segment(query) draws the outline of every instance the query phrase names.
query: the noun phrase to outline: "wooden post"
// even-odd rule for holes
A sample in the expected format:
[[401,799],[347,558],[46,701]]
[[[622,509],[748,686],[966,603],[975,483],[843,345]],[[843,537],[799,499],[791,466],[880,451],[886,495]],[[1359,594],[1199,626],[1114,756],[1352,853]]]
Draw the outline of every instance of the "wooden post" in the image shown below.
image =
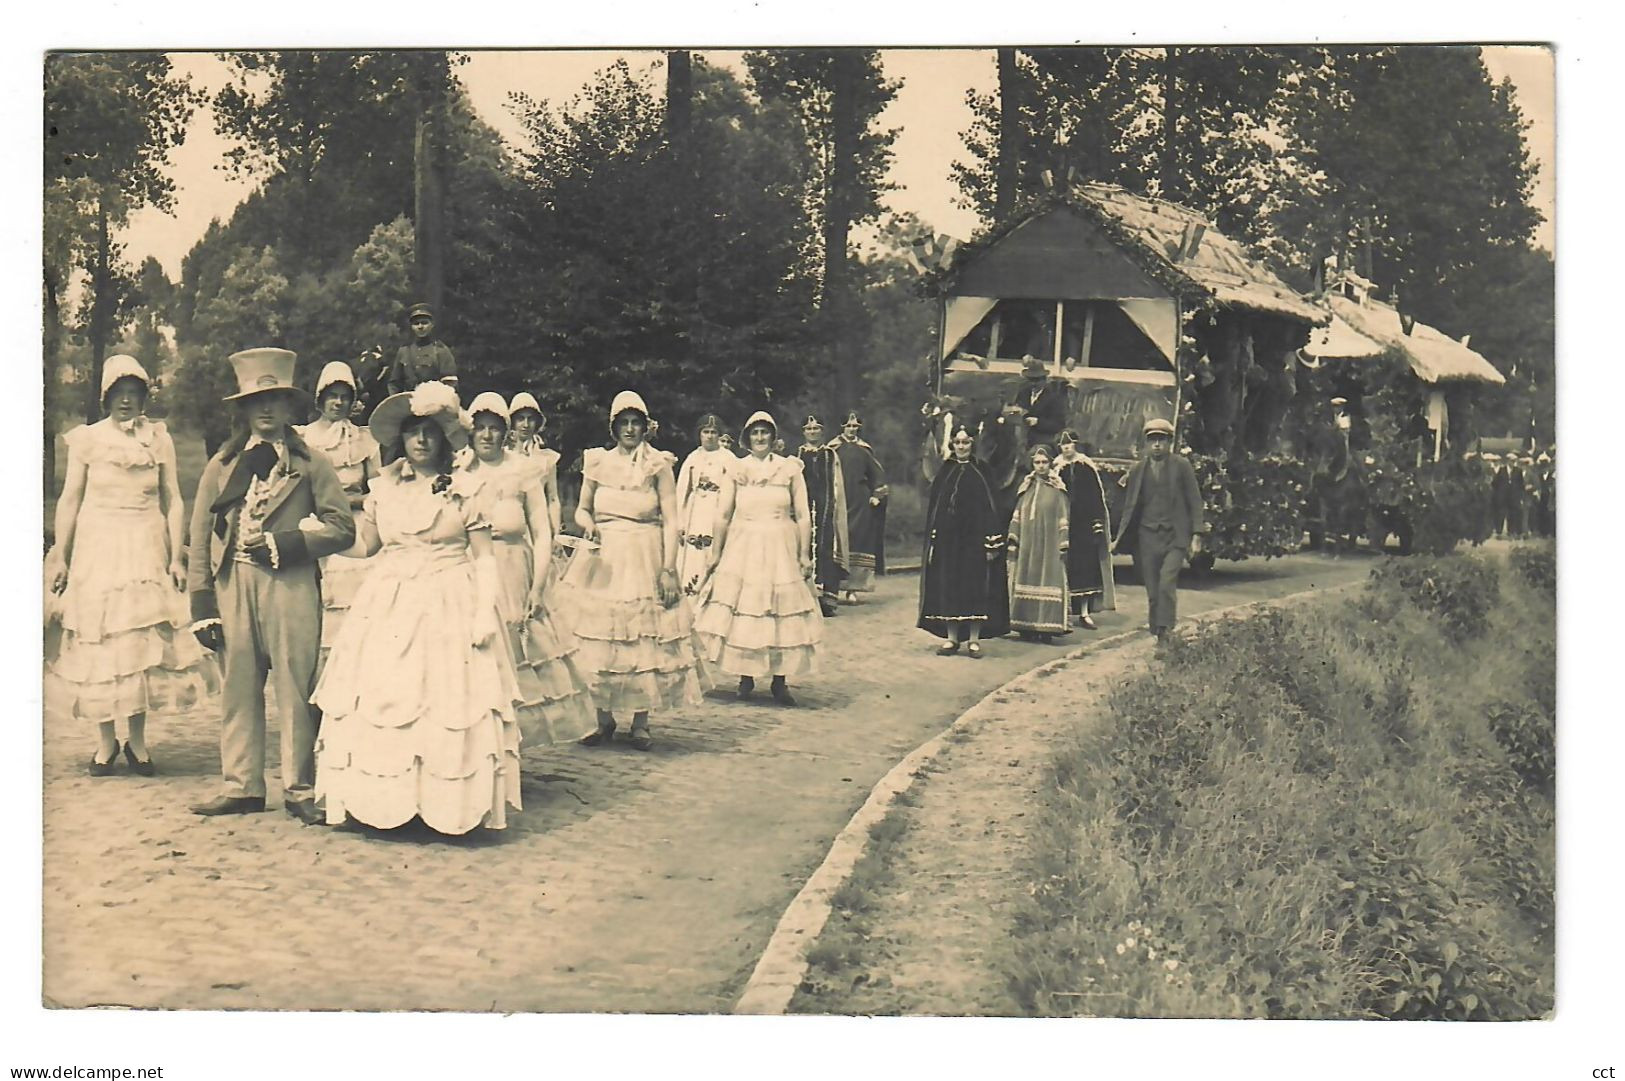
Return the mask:
[[1057,300],[1056,304],[1052,356],[1052,374],[1059,376],[1062,371],[1061,365],[1063,352],[1064,300]]

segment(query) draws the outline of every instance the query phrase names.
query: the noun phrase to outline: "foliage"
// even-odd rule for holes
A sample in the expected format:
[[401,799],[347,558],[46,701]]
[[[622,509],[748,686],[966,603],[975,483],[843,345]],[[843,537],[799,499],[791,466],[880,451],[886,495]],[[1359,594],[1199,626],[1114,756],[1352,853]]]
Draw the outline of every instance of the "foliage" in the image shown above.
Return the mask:
[[[1412,606],[1394,580],[1375,578],[1353,605],[1343,600],[1219,623],[1171,647],[1166,664],[1118,689],[1103,726],[1058,753],[1045,788],[1047,802],[1028,865],[1030,901],[1017,912],[1007,966],[1015,993],[1034,1013],[1223,1017],[1501,1019],[1538,1017],[1550,1010],[1554,983],[1550,916],[1555,855],[1550,802],[1520,779],[1520,759],[1503,751],[1491,731],[1490,704],[1504,701],[1532,710],[1554,687],[1554,612],[1515,602],[1496,606],[1483,636],[1459,642],[1437,612]],[[1532,638],[1531,665],[1547,649],[1545,669],[1498,662]]]
[[45,155],[43,213],[47,399],[55,394],[62,342],[62,308],[73,272],[84,271],[91,283],[76,321],[92,338],[87,376],[91,395],[85,403],[87,420],[99,416],[98,392],[102,355],[127,319],[136,281],[122,259],[122,247],[108,235],[140,207],[149,206],[168,211],[174,203],[174,182],[162,170],[172,150],[182,144],[189,120],[200,99],[187,80],[173,77],[168,59],[159,53],[54,53],[45,63]]
[[1372,580],[1403,597],[1412,604],[1436,616],[1447,634],[1458,642],[1482,636],[1488,626],[1488,615],[1499,599],[1499,575],[1491,563],[1476,557],[1462,557],[1435,559],[1420,557],[1388,560],[1373,568]]
[[794,393],[816,370],[807,359],[814,285],[802,258],[807,226],[799,205],[801,178],[797,125],[784,109],[756,107],[729,73],[696,61],[689,158],[681,162],[668,151],[660,102],[623,61],[603,71],[582,94],[560,112],[520,96],[515,102],[526,131],[521,188],[513,192],[513,219],[517,234],[502,288],[504,310],[517,314],[522,343],[506,355],[492,357],[481,378],[507,387],[530,386],[558,415],[572,448],[603,441],[605,405],[620,388],[640,390],[661,420],[663,446],[692,446],[694,421],[705,412],[718,412],[735,425],[756,408]]
[[1513,548],[1509,554],[1509,562],[1513,570],[1532,586],[1555,598],[1557,583],[1557,561],[1555,548],[1547,545],[1521,545]]

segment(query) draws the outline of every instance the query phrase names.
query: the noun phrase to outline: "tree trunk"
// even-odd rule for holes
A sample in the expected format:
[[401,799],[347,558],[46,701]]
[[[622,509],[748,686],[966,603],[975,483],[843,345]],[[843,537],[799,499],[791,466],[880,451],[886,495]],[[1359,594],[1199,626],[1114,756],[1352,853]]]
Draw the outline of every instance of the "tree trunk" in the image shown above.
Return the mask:
[[430,104],[420,112],[416,128],[414,163],[414,245],[416,285],[419,298],[430,305],[438,323],[443,321],[444,265],[445,228],[444,224],[445,190],[435,114],[438,110]]
[[86,423],[96,423],[101,417],[100,385],[111,331],[111,281],[109,224],[104,201],[99,198],[97,213],[97,241],[96,258],[92,273],[92,304],[90,326],[90,340],[92,364],[85,406]]
[[[671,227],[679,238],[696,219],[698,202],[692,142],[692,58],[689,50],[668,50],[667,56],[666,104],[665,123],[671,168],[676,180],[671,186]],[[679,313],[677,317],[681,330],[673,342],[674,360],[679,371],[702,349],[703,320],[698,309],[698,289],[695,269],[691,262],[674,267],[667,281]]]
[[999,144],[995,184],[995,219],[999,224],[1007,221],[1017,202],[1020,172],[1021,106],[1015,48],[1001,48],[997,50],[999,83]]
[[853,189],[858,180],[856,167],[861,133],[858,129],[856,101],[858,79],[861,75],[862,56],[855,51],[842,49],[836,52],[832,84],[832,153],[824,219],[824,307],[836,399],[830,412],[855,408],[858,384],[856,361],[849,348],[851,306],[848,251],[848,238],[855,199]]
[[1161,165],[1161,198],[1171,202],[1178,202],[1182,195],[1178,181],[1179,167],[1177,159],[1178,99],[1178,83],[1176,71],[1178,49],[1169,46],[1165,51],[1165,62],[1163,72],[1163,125]]
[[691,124],[692,108],[692,60],[689,50],[669,50],[667,54],[666,121],[668,140],[674,150],[686,150],[687,135]]

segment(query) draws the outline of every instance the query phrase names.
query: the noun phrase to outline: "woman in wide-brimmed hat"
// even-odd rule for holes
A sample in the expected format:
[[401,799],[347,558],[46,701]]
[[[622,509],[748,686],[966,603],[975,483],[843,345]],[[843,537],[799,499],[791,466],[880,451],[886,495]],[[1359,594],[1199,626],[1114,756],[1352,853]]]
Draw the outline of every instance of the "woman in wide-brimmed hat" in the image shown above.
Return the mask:
[[607,744],[614,736],[617,712],[632,712],[631,742],[638,750],[650,750],[649,712],[700,702],[704,687],[692,636],[692,617],[677,577],[677,497],[669,459],[645,443],[649,413],[640,395],[624,390],[614,398],[609,414],[614,447],[589,449],[584,453],[583,485],[575,517],[590,547],[580,550],[560,583],[560,593],[568,599],[568,615],[579,640],[580,662],[590,681],[597,712],[597,727],[580,741],[589,747]]
[[778,428],[769,414],[760,410],[748,420],[743,436],[750,456],[737,462],[719,497],[714,567],[695,599],[700,608],[695,624],[704,657],[722,671],[739,678],[738,696],[747,698],[754,690],[756,678],[771,677],[771,694],[783,705],[794,705],[786,679],[814,673],[824,622],[810,583],[813,574],[812,529],[802,459],[777,456],[771,450]]
[[498,600],[498,580],[489,525],[480,515],[475,486],[453,468],[453,452],[466,444],[456,391],[438,382],[387,398],[373,414],[370,428],[383,446],[401,451],[365,496],[356,546],[372,560],[312,698],[324,713],[317,749],[317,792],[330,824],[342,823],[346,814],[376,827],[393,828],[417,817],[437,832],[460,835],[480,826],[503,828],[509,807],[520,808],[519,729],[516,706],[523,698]]
[[677,495],[680,507],[678,577],[685,596],[692,596],[697,592],[709,567],[714,564],[718,507],[731,472],[740,460],[721,446],[722,424],[716,415],[708,414],[699,421],[700,445],[685,459],[677,479]]
[[508,407],[499,394],[487,392],[477,395],[468,408],[472,456],[464,467],[477,514],[491,529],[500,587],[498,598],[514,653],[522,699],[517,708],[524,747],[553,743],[562,734],[577,735],[590,725],[594,717],[588,683],[575,665],[576,638],[552,612],[548,587],[552,580],[553,535],[544,494],[538,477],[519,456],[506,449]]
[[125,725],[124,759],[132,772],[148,776],[156,772],[145,739],[148,712],[188,708],[204,690],[218,681],[218,668],[190,633],[183,548],[184,514],[177,478],[175,446],[163,423],[143,416],[151,379],[134,357],[118,354],[105,361],[101,387],[105,419],[67,432],[68,470],[55,515],[55,544],[45,559],[49,614],[62,628],[49,659],[50,706],[98,726],[99,741],[88,768],[93,776],[112,774],[120,751],[116,725]]
[[[353,510],[360,511],[368,487],[381,471],[380,447],[366,426],[355,424],[351,413],[358,394],[358,382],[348,364],[337,360],[325,366],[316,382],[316,402],[320,415],[313,423],[294,426],[313,452],[321,454],[333,466]],[[325,659],[367,566],[366,562],[337,553],[320,560],[323,609],[322,632],[322,654]]]

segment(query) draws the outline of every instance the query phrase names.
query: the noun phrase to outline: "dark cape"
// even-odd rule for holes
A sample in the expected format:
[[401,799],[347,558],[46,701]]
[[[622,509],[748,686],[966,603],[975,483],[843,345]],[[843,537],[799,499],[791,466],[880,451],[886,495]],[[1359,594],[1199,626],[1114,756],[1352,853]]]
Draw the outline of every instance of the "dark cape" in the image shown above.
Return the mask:
[[[885,521],[888,490],[883,469],[869,444],[862,440],[852,440],[842,437],[833,444],[840,460],[845,489],[850,549],[849,576],[845,588],[852,591],[868,591],[874,589],[873,576],[885,574],[884,551]],[[878,498],[878,505],[871,505],[871,498]]]
[[[1008,605],[1004,554],[1004,523],[999,519],[992,488],[981,464],[974,460],[962,463],[952,459],[944,462],[932,485],[927,512],[925,543],[921,570],[919,628],[946,639],[956,625],[976,623],[982,639],[999,637],[1008,632]],[[998,558],[988,559],[989,552],[996,553]]]
[[836,595],[847,575],[847,549],[845,499],[839,460],[835,451],[828,445],[814,446],[804,445],[798,451],[803,465],[811,522],[816,585],[823,594]]
[[1069,494],[1070,545],[1067,555],[1067,578],[1069,598],[1075,609],[1080,600],[1097,598],[1092,611],[1115,610],[1115,595],[1110,552],[1112,534],[1103,483],[1098,470],[1088,458],[1080,457],[1069,463],[1057,458],[1056,469]]

